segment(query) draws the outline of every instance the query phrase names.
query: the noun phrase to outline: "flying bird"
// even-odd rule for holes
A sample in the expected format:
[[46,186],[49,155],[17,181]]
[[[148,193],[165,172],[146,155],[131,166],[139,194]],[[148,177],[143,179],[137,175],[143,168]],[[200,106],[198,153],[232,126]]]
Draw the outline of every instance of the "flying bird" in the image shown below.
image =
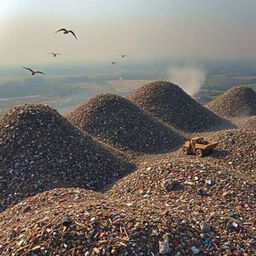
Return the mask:
[[116,61],[111,61],[111,63],[114,65],[119,63]]
[[121,55],[119,55],[123,58],[127,57],[127,55],[123,54]]
[[53,55],[54,59],[57,55],[62,55],[59,53],[54,53],[53,52],[49,53],[49,54]]
[[22,67],[25,69],[30,71],[32,76],[36,74],[44,74],[44,75],[46,74],[40,71],[34,71],[31,69],[26,67]]
[[66,34],[71,33],[77,40],[77,37],[73,31],[72,30],[68,30],[64,28],[61,29],[59,29],[59,30],[55,32],[57,33],[61,31],[63,31],[63,34]]
[[120,79],[118,80],[122,80],[124,75],[123,74],[114,72],[113,75],[117,77],[118,78]]

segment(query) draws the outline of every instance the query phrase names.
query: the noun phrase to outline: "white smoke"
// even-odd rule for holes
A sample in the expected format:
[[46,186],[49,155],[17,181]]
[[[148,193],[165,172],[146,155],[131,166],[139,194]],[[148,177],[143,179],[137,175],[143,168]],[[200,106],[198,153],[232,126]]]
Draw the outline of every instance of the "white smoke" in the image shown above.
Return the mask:
[[188,94],[192,96],[196,94],[204,83],[205,81],[205,74],[201,69],[193,67],[172,67],[168,69],[168,73],[169,81],[179,86]]

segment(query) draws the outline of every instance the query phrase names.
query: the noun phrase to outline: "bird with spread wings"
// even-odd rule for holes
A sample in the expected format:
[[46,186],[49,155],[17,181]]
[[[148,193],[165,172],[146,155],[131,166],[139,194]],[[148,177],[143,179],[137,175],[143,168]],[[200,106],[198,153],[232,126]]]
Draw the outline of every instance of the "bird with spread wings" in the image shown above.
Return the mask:
[[54,55],[53,56],[54,58],[58,55],[62,55],[60,53],[56,53],[52,52],[48,54]]
[[73,31],[72,30],[68,30],[64,28],[57,30],[56,33],[63,31],[63,34],[66,34],[71,33],[77,40],[77,37]]
[[25,67],[22,67],[25,69],[29,71],[30,71],[32,76],[36,74],[44,74],[44,75],[46,74],[40,71],[35,71],[29,68]]

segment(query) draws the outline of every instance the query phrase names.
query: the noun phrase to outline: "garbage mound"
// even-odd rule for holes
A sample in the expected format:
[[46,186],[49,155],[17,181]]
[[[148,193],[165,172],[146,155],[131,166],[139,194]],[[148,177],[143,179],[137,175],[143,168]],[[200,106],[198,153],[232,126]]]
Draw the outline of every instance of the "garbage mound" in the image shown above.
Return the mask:
[[127,98],[138,105],[158,119],[179,130],[187,132],[191,132],[214,131],[233,127],[233,125],[228,121],[221,118],[204,107],[187,94],[178,86],[169,82],[157,81],[145,85],[138,89]]
[[31,195],[54,188],[63,187],[78,187],[96,190],[100,190],[108,184],[112,183],[132,170],[134,166],[107,150],[87,135],[83,134],[80,130],[76,128],[64,118],[55,110],[48,106],[40,104],[36,105],[30,104],[26,104],[12,109],[0,120],[0,188],[1,192],[0,201],[0,211],[13,203],[19,201],[26,196]]
[[[116,256],[121,255],[167,255],[171,253],[174,255],[193,255],[200,252],[204,255],[208,255],[204,245],[204,239],[200,238],[200,231],[195,227],[196,223],[171,213],[166,209],[152,206],[141,202],[125,202],[115,199],[109,200],[87,196],[87,192],[70,189],[49,191],[28,199],[9,209],[0,214],[0,227],[2,231],[0,237],[0,253],[2,256],[19,255],[112,255]],[[209,245],[213,242],[209,239]]]
[[171,158],[152,162],[144,163],[138,171],[131,174],[117,183],[126,182],[106,194],[98,194],[80,189],[65,188],[45,192],[29,198],[14,206],[0,213],[0,227],[2,231],[0,237],[0,255],[7,255],[106,255],[169,255],[253,255],[255,251],[255,189],[255,174],[250,180],[243,175],[235,176],[232,171],[202,162],[201,159],[192,161]]
[[220,131],[206,136],[206,140],[219,142],[216,148],[209,156],[211,162],[222,162],[222,165],[225,165],[233,169],[238,169],[242,172],[251,172],[256,171],[256,130],[242,129],[232,129],[234,130]]
[[197,102],[187,94],[177,85],[163,81],[157,81],[145,85],[134,92],[128,98],[156,118],[179,130],[190,132],[196,132],[220,130],[235,127],[230,122],[218,116]]
[[241,128],[252,130],[254,130],[255,132],[256,128],[256,116],[249,116],[251,117],[241,118],[240,119],[236,121],[236,124]]
[[245,117],[249,116],[256,115],[256,92],[252,89],[248,87],[244,87],[238,86],[230,89],[219,96],[212,101],[207,104],[207,107],[212,111],[216,113],[221,116],[229,118],[238,117]]
[[[194,220],[196,224],[194,225],[200,233],[202,245],[198,249],[203,250],[200,255],[250,255],[256,252],[254,239],[256,232],[254,225],[256,218],[254,211],[256,204],[256,189],[255,191],[256,177],[255,172],[245,173],[238,169],[234,170],[221,165],[207,163],[206,159],[191,157],[172,156],[169,158],[161,159],[145,163],[135,172],[118,181],[109,192],[110,197],[118,197],[124,201],[141,201],[145,202],[153,208],[161,208],[163,212],[167,211],[182,218],[190,221]],[[184,253],[180,255],[194,255]]]
[[68,120],[81,129],[100,140],[106,142],[119,149],[126,151],[149,153],[160,153],[172,149],[183,142],[182,136],[177,133],[149,115],[135,104],[124,98],[113,94],[100,94],[74,110],[67,116]]

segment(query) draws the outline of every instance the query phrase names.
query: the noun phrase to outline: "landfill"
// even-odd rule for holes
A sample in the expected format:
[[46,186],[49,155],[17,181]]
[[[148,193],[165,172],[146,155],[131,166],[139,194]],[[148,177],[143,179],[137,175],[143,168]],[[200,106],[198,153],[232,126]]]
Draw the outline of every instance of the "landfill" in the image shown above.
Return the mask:
[[40,104],[36,105],[32,104],[27,104],[11,109],[0,121],[0,188],[1,192],[0,197],[0,210],[31,195],[54,188],[63,187],[78,187],[96,190],[100,190],[105,186],[114,182],[134,169],[134,165],[121,158],[120,156],[110,151],[74,126],[49,106]]
[[[223,124],[220,118],[205,121],[206,129],[201,126],[193,126],[192,133],[185,129],[187,138],[200,135],[210,142],[219,142],[213,152],[204,157],[183,154],[181,142],[186,139],[170,126],[157,121],[150,125],[156,117],[150,117],[127,99],[111,94],[97,96],[86,104],[75,110],[72,115],[75,121],[70,122],[47,105],[23,105],[10,110],[0,121],[0,184],[1,192],[0,227],[0,255],[9,256],[157,256],[256,256],[256,130],[251,127],[242,126],[243,120],[232,119],[240,129],[224,120],[224,124],[231,124],[232,128],[220,126],[218,131],[209,130],[209,122]],[[131,126],[139,125],[144,133],[143,124],[148,126],[156,137],[156,126],[160,133],[166,128],[174,142],[176,137],[178,142],[159,152],[159,144],[152,143],[150,149],[141,150],[147,141],[139,131],[124,125],[122,115]],[[156,89],[176,88],[170,83],[156,82],[151,85],[157,95],[162,95]],[[125,140],[118,134],[120,126],[125,128]],[[90,127],[90,133],[82,128],[83,121]],[[131,153],[140,152],[132,157],[126,157],[127,150]],[[195,102],[191,97],[187,102]],[[199,111],[206,110],[201,105]],[[131,117],[127,114],[133,110]],[[114,134],[115,126],[118,132]],[[100,125],[105,126],[101,131]]]
[[246,129],[253,130],[255,131],[256,129],[256,115],[252,116],[243,118],[236,118],[232,119],[236,124],[238,127]]
[[101,94],[96,96],[84,104],[80,106],[67,115],[68,120],[81,129],[96,138],[110,144],[112,146],[124,151],[130,151],[138,153],[160,153],[168,151],[176,147],[184,142],[184,138],[151,116],[136,105],[123,97],[113,94]]
[[210,141],[219,141],[216,150],[211,154],[210,154],[208,158],[211,163],[216,163],[216,164],[220,163],[225,166],[226,166],[235,170],[239,170],[240,172],[249,173],[253,174],[256,170],[256,130],[246,129],[235,129],[233,130],[221,131],[214,133],[208,134],[204,137]]
[[237,86],[230,89],[219,96],[207,104],[207,107],[212,111],[219,115],[228,118],[240,117],[238,118],[256,115],[256,92],[251,88],[249,87]]
[[127,97],[132,101],[156,118],[176,129],[187,132],[197,132],[214,131],[222,129],[233,128],[236,126],[230,122],[218,116],[200,104],[186,93],[178,86],[169,82],[157,81],[145,85],[138,89]]

